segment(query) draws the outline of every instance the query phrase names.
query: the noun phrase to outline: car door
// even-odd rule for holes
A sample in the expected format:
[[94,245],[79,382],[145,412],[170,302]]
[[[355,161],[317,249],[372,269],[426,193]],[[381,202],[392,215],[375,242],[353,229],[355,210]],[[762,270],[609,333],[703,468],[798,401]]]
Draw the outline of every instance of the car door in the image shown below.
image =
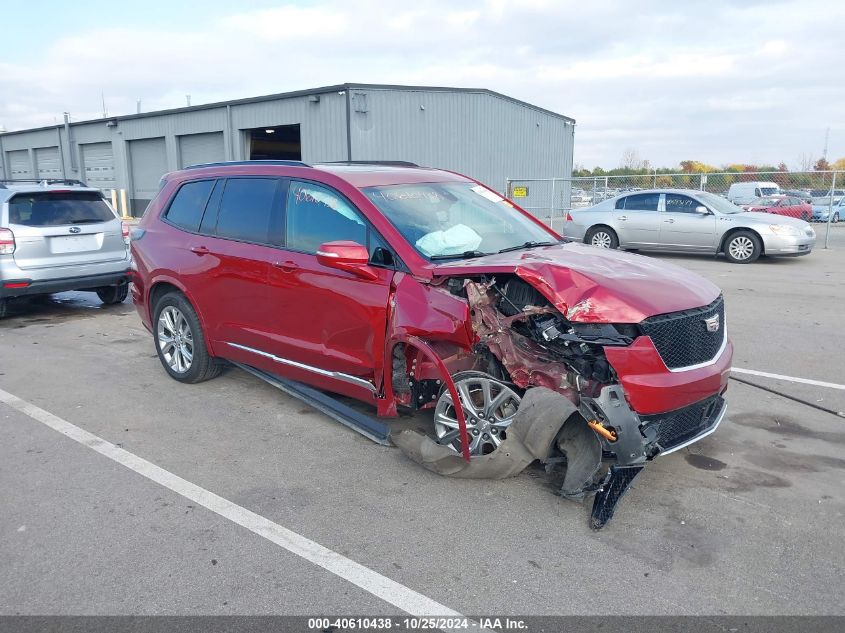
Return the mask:
[[716,248],[715,217],[712,213],[704,214],[696,212],[697,206],[704,206],[701,202],[687,195],[675,193],[666,193],[661,213],[660,232],[660,240],[661,248],[668,250],[699,251],[713,252]]
[[[282,207],[287,183],[284,179],[261,177],[240,177],[218,180],[211,194],[198,233],[186,241],[195,261],[193,269],[183,271],[182,277],[190,294],[196,301],[205,320],[205,329],[218,355],[267,369],[273,365],[266,357],[258,353],[269,346],[279,324],[270,312],[267,285],[272,265],[279,257],[279,249],[272,244],[279,242],[282,230]],[[172,207],[165,219],[172,215]]]
[[659,240],[659,209],[660,193],[643,193],[629,195],[618,199],[616,203],[615,213],[613,214],[614,224],[622,246],[643,246],[647,247],[657,245]]
[[[270,273],[268,284],[271,311],[278,321],[278,328],[269,351],[279,358],[300,364],[302,373],[296,376],[304,380],[329,373],[340,374],[340,380],[356,382],[349,377],[378,383],[382,366],[388,302],[393,274],[393,256],[387,245],[350,201],[337,191],[325,185],[307,181],[291,180],[286,200],[284,245]],[[375,274],[372,280],[353,273],[324,266],[318,262],[316,254],[321,244],[341,240],[352,241],[368,247],[371,257],[369,271]]]

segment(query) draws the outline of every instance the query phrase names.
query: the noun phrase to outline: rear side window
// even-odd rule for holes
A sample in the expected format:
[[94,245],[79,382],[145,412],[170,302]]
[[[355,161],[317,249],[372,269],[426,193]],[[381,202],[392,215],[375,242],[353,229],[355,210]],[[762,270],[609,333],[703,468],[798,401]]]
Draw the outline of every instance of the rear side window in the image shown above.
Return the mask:
[[15,195],[9,202],[9,223],[19,225],[34,227],[43,227],[99,223],[115,220],[116,218],[99,193],[95,192],[41,192]]
[[198,230],[206,204],[215,182],[214,180],[207,180],[185,183],[177,192],[167,212],[166,217],[169,222],[184,229],[194,232]]
[[217,222],[216,235],[221,237],[259,243],[269,243],[274,201],[279,180],[275,179],[257,178],[234,178],[227,180],[223,192]]
[[362,245],[367,245],[367,226],[357,211],[339,195],[326,188],[314,184],[294,181],[290,186],[287,205],[286,243],[289,248],[315,254],[322,243],[343,240],[350,240]]
[[624,209],[627,210],[657,211],[659,202],[660,194],[656,193],[651,194],[639,194],[631,195],[625,198]]

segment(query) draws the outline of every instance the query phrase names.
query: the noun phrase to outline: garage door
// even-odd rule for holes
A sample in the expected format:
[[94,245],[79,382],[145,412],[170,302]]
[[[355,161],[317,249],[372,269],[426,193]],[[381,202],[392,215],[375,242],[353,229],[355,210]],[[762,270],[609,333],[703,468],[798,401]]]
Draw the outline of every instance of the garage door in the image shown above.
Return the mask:
[[155,138],[129,141],[129,156],[132,182],[131,205],[131,214],[137,217],[142,215],[150,201],[157,193],[160,179],[167,171],[167,159],[165,138]]
[[35,149],[35,156],[39,179],[61,179],[63,176],[61,166],[61,161],[58,147],[39,148]]
[[223,132],[216,132],[179,136],[180,158],[180,168],[198,164],[225,161],[224,141]]
[[7,151],[7,164],[9,171],[9,178],[13,180],[24,179],[34,179],[28,150]]
[[83,164],[84,181],[90,186],[102,189],[110,189],[115,188],[114,159],[112,146],[109,142],[85,144],[81,145]]

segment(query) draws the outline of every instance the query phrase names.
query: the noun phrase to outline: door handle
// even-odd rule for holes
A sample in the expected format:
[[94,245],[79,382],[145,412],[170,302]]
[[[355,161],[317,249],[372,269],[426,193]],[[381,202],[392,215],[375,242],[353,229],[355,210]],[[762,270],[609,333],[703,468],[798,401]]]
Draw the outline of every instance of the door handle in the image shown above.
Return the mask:
[[293,272],[299,268],[298,264],[291,260],[287,260],[283,262],[279,261],[273,262],[272,266],[285,272]]
[[624,216],[620,216],[616,219],[621,221],[625,221],[627,220],[627,216],[626,216],[622,215]]
[[669,220],[664,220],[664,223],[674,223],[674,219],[667,219]]
[[192,252],[198,255],[205,255],[210,253],[210,251],[207,247],[203,246],[194,246],[190,248],[191,252]]

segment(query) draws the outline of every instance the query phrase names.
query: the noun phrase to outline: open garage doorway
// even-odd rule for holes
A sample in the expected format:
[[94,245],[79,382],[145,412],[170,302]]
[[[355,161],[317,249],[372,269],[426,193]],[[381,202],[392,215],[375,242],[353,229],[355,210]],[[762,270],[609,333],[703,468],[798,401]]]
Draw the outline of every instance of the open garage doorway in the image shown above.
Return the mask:
[[250,160],[301,160],[301,147],[300,128],[299,124],[257,128],[246,131],[248,140],[248,155]]

